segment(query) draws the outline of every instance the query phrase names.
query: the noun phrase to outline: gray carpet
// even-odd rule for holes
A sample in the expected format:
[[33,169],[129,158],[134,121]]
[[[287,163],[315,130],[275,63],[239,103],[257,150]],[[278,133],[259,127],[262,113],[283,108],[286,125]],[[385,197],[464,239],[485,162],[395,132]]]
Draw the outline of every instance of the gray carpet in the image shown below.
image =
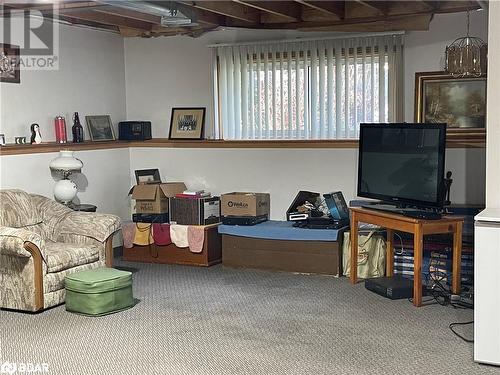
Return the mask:
[[[473,363],[473,346],[462,341],[448,330],[448,323],[472,320],[472,311],[455,309],[438,305],[415,308],[406,300],[390,301],[365,290],[362,284],[353,286],[344,278],[227,268],[220,266],[208,268],[141,264],[120,262],[118,266],[137,267],[134,277],[134,292],[140,303],[130,310],[99,318],[90,318],[68,313],[61,306],[36,315],[0,311],[0,361],[40,363],[48,363],[51,374],[356,374],[449,374],[453,373],[470,374],[500,373],[500,369]],[[472,326],[460,332],[472,338]]]

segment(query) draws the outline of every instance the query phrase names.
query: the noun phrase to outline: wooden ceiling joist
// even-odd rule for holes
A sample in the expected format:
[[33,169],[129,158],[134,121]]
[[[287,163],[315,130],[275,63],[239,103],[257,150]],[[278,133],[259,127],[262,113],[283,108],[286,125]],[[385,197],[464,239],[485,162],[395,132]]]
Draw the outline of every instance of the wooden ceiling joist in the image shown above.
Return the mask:
[[345,19],[345,1],[316,1],[296,0],[296,2],[308,7],[312,8],[320,12],[335,16],[340,19]]
[[388,11],[390,6],[390,2],[388,1],[374,1],[356,0],[356,2],[364,6],[374,10],[378,12],[380,15],[384,16],[388,14]]
[[254,9],[248,7],[238,3],[230,1],[184,1],[180,3],[194,8],[212,12],[218,14],[241,21],[243,21],[252,24],[258,24],[260,21],[260,16],[259,12]]
[[237,0],[233,0],[234,2],[262,11],[266,13],[286,19],[291,22],[295,22],[300,21],[301,17],[301,9],[300,5],[290,1],[255,1]]
[[161,17],[156,15],[148,14],[140,12],[133,10],[111,6],[102,6],[94,9],[96,12],[108,14],[118,16],[124,17],[135,20],[149,23],[154,24],[161,24]]

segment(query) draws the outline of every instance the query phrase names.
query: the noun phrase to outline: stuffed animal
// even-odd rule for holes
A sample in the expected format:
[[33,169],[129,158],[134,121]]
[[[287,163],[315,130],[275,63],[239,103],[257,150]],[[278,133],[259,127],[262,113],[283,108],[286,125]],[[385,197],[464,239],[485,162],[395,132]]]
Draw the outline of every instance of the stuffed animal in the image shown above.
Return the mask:
[[35,123],[31,125],[31,144],[36,143],[34,144],[38,144],[42,143],[42,139],[40,131],[40,128],[38,124]]

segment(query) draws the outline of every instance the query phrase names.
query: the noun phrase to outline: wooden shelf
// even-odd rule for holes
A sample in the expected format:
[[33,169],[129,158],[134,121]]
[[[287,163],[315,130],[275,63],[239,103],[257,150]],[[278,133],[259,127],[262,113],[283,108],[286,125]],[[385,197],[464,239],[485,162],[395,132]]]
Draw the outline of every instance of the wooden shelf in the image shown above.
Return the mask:
[[4,146],[0,146],[0,155],[9,155],[30,154],[43,153],[58,152],[61,150],[71,150],[75,151],[90,150],[100,150],[120,148],[125,148],[129,147],[131,142],[121,141],[111,141],[93,142],[89,141],[82,143],[61,143],[51,142],[39,144],[25,144],[21,145],[15,144],[9,144]]
[[[77,144],[71,143],[62,144],[53,142],[36,145],[27,144],[23,145],[10,144],[5,146],[0,146],[0,156],[57,152],[66,149],[76,151],[113,149],[135,147],[166,148],[267,148],[276,148],[321,149],[345,149],[358,147],[358,140],[253,140],[249,141],[237,140],[233,141],[221,140],[171,140],[164,138],[156,138],[145,141],[124,141],[86,142]],[[484,148],[486,139],[485,131],[478,131],[474,133],[469,132],[465,135],[459,132],[451,132],[447,133],[447,148]]]

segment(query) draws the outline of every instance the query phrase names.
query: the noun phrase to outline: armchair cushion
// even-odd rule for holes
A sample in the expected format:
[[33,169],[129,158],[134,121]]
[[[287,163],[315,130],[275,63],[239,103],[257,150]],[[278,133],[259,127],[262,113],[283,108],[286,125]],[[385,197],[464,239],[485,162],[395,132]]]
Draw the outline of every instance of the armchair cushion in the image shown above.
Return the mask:
[[0,190],[0,226],[19,228],[29,226],[36,225],[42,222],[42,218],[33,201],[31,198],[30,194],[20,190],[11,189],[9,190]]
[[48,273],[53,273],[68,269],[82,265],[95,262],[99,260],[99,247],[92,245],[77,244],[58,242],[46,242],[46,246],[45,249],[47,258],[46,261]]
[[100,242],[104,242],[108,237],[120,228],[120,220],[116,215],[94,213],[78,212],[70,212],[60,223],[58,228],[56,229],[60,236],[70,234],[79,235],[96,239]]
[[44,253],[45,243],[44,239],[38,234],[22,228],[0,227],[0,254],[28,258],[32,255],[28,251],[24,249],[24,242],[31,242],[37,246],[41,253],[43,259],[47,259]]

